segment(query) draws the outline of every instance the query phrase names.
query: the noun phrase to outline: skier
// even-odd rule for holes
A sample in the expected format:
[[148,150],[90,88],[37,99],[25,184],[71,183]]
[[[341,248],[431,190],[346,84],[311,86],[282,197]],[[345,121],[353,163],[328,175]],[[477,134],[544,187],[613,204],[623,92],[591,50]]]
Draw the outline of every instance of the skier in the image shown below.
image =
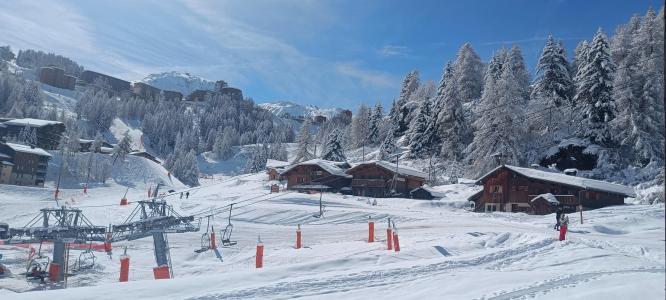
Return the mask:
[[185,195],[186,195],[186,199],[189,199],[189,194],[190,194],[188,190]]
[[562,215],[563,211],[563,209],[561,205],[557,207],[556,214],[556,223],[554,229],[556,230],[560,230],[560,219]]
[[180,192],[180,198],[181,200],[183,196],[183,192]]
[[564,241],[566,236],[569,219],[565,214],[562,214],[562,215],[559,222],[560,226],[560,232],[559,239],[560,241]]

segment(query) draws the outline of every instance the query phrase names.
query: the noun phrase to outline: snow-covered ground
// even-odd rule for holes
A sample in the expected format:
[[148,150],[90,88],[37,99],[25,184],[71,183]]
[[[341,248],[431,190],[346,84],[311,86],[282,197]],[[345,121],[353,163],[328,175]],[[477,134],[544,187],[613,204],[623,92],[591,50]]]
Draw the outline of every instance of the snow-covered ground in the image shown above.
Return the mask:
[[261,103],[257,105],[279,117],[282,117],[288,115],[292,117],[296,117],[300,116],[307,117],[324,116],[329,119],[343,111],[343,109],[339,108],[320,108],[316,106],[312,105],[304,105],[291,102],[287,101],[274,101],[276,102],[265,103]]
[[[462,201],[477,189],[462,184],[435,187],[448,195],[443,200],[377,199],[378,206],[372,206],[367,199],[323,193],[325,212],[323,219],[314,217],[319,211],[319,196],[285,192],[270,195],[265,174],[220,176],[202,180],[202,187],[193,189],[189,198],[168,197],[167,201],[183,214],[200,216],[234,202],[231,221],[235,225],[232,240],[238,241],[237,245],[220,249],[225,261],[220,262],[211,251],[196,254],[205,225],[199,233],[170,234],[169,239],[175,279],[154,281],[151,268],[155,265],[151,239],[115,243],[112,258],[99,251],[95,268],[70,277],[67,289],[25,292],[43,287],[26,281],[20,274],[25,268],[27,249],[0,245],[3,261],[14,274],[11,278],[0,279],[0,295],[4,299],[34,299],[48,297],[55,299],[290,299],[295,297],[310,299],[366,299],[376,297],[389,297],[395,299],[523,299],[528,298],[563,299],[664,299],[665,259],[664,205],[627,205],[584,212],[584,224],[580,224],[578,215],[571,215],[571,231],[567,241],[559,242],[553,227],[553,215],[537,216],[514,213],[476,214],[449,204]],[[18,227],[28,222],[40,208],[54,206],[51,189],[3,186],[1,221]],[[72,206],[81,207],[91,222],[101,225],[122,223],[134,206],[116,206],[125,188],[119,184],[111,183],[106,186],[92,188],[86,197],[79,195]],[[387,217],[395,221],[399,233],[401,252],[386,251],[386,231]],[[125,246],[131,258],[130,283],[118,283],[119,256]],[[259,235],[265,246],[264,268],[255,270],[255,247]],[[149,182],[130,188],[130,202],[144,197]],[[217,232],[226,227],[228,212],[222,212],[210,221]],[[375,243],[367,243],[369,216],[376,220]],[[304,248],[295,250],[295,230],[301,224]],[[71,250],[72,260],[78,258],[80,251]],[[50,245],[45,245],[43,251],[50,251]],[[177,190],[185,187],[174,184]]]

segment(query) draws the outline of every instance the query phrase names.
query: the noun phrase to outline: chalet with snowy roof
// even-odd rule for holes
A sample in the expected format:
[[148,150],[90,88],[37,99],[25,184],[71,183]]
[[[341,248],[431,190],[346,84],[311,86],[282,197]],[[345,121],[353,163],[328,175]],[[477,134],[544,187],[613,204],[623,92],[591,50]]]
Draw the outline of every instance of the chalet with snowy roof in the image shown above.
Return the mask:
[[410,191],[422,186],[427,177],[427,174],[414,168],[403,166],[387,161],[378,160],[360,163],[345,172],[353,177],[351,184],[352,194],[360,196],[377,197],[408,196]]
[[9,143],[0,143],[0,161],[2,161],[3,165],[12,166],[11,171],[11,175],[8,180],[5,179],[7,184],[34,186],[43,186],[45,181],[46,173],[48,165],[48,161],[52,156],[44,149],[19,144]]
[[420,199],[427,200],[440,199],[445,197],[445,193],[437,191],[431,187],[425,185],[411,190],[409,194],[412,199]]
[[287,189],[297,190],[306,192],[309,191],[323,191],[338,192],[343,188],[349,186],[352,176],[344,172],[350,167],[348,163],[344,162],[338,162],[318,159],[311,160],[291,165],[285,168],[280,174],[281,177],[287,180]]
[[269,180],[280,180],[280,173],[284,171],[286,167],[287,167],[291,164],[289,162],[270,159],[268,159],[266,165],[266,171],[269,178]]
[[579,204],[588,209],[599,208],[612,205],[623,205],[625,197],[636,197],[633,188],[627,186],[565,174],[552,170],[519,167],[507,165],[502,165],[489,172],[477,180],[477,184],[483,185],[483,190],[479,197],[475,197],[475,210],[483,212],[499,211],[514,212],[522,212],[534,214],[549,214],[560,204],[566,211],[575,211]]
[[5,139],[12,138],[17,138],[23,129],[27,127],[35,130],[36,140],[36,147],[51,150],[57,149],[59,144],[60,139],[65,130],[65,126],[63,122],[28,118],[24,118],[20,119],[12,119],[3,123],[4,127],[0,129],[0,133]]

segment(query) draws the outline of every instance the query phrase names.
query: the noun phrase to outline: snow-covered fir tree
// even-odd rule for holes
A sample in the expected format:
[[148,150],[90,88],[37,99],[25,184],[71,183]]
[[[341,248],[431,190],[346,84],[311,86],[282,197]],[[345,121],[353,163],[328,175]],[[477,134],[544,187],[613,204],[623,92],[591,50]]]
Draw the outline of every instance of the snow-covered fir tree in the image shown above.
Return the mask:
[[368,136],[368,143],[374,145],[380,142],[379,137],[380,139],[380,134],[383,118],[383,109],[382,104],[378,102],[374,107],[370,121]]
[[132,151],[131,147],[131,139],[127,130],[123,135],[123,137],[116,147],[114,148],[113,155],[113,164],[114,164],[119,160],[122,162],[125,158],[127,154],[128,154]]
[[613,39],[612,48],[613,57],[617,59],[618,67],[614,79],[613,99],[617,102],[618,111],[617,118],[613,121],[615,130],[615,137],[622,147],[628,148],[628,155],[623,156],[629,164],[641,167],[645,166],[652,162],[658,165],[663,165],[664,157],[664,89],[663,64],[664,31],[663,18],[658,18],[654,11],[650,9],[640,21],[634,16],[626,26],[621,26]]
[[[523,97],[526,101],[528,99],[531,92],[530,85],[531,81],[531,77],[524,62],[524,60],[521,49],[518,45],[513,45],[508,53],[507,62],[509,66],[512,70],[517,81],[522,90]],[[567,54],[560,53],[565,56]]]
[[392,134],[387,134],[380,146],[379,152],[379,156],[378,158],[382,160],[389,160],[391,159],[395,156],[393,155],[397,149],[397,144],[396,137]]
[[445,161],[462,161],[464,148],[471,142],[471,134],[468,122],[465,118],[462,105],[462,101],[458,95],[456,87],[452,82],[453,78],[453,71],[451,62],[445,66],[435,102],[440,107],[434,113],[436,124],[436,135],[440,145],[439,153],[441,158]]
[[483,87],[483,69],[484,65],[479,56],[473,49],[470,43],[465,43],[459,50],[454,65],[454,80],[458,94],[463,103],[466,103],[480,98]]
[[429,99],[421,102],[416,119],[413,123],[409,133],[409,142],[410,156],[416,158],[424,158],[433,154],[436,145],[435,138],[435,128],[433,120],[430,102]]
[[293,163],[296,163],[309,160],[314,158],[314,154],[310,152],[310,148],[312,143],[312,137],[310,132],[311,122],[310,118],[306,118],[306,119],[303,123],[297,136],[297,140],[298,146],[296,155]]
[[420,79],[418,70],[412,70],[407,74],[403,80],[401,87],[401,91],[397,101],[396,102],[397,110],[395,114],[399,126],[396,132],[399,136],[404,134],[409,128],[410,107],[408,106],[408,102],[411,96],[418,88],[420,84]]
[[263,171],[266,167],[267,159],[269,150],[266,144],[262,144],[261,146],[254,146],[251,151],[250,156],[247,161],[245,169],[245,173],[254,173]]
[[612,142],[610,123],[615,117],[616,113],[616,108],[612,97],[613,81],[613,75],[615,67],[610,55],[610,48],[605,34],[599,29],[594,38],[586,55],[587,59],[579,65],[579,72],[575,79],[576,93],[574,97],[574,101],[580,107],[581,115],[581,121],[577,130],[577,134],[582,137],[587,138],[594,143],[606,145]]
[[522,142],[523,132],[523,120],[521,104],[515,100],[520,99],[523,91],[511,68],[502,68],[501,76],[497,79],[492,76],[488,76],[484,89],[481,104],[483,113],[475,123],[476,130],[473,141],[466,150],[469,154],[466,159],[473,164],[470,173],[474,176],[478,176],[497,166],[496,156],[500,158],[500,163],[521,165],[523,152]]
[[325,160],[345,162],[346,158],[341,140],[340,139],[340,132],[338,129],[334,129],[329,135],[323,152],[321,158]]

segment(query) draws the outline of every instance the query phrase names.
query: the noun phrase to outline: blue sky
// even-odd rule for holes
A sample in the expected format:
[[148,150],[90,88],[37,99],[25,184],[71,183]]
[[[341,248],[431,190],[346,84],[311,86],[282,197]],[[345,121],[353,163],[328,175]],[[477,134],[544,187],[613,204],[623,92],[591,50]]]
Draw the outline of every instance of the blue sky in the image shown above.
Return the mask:
[[635,13],[643,14],[649,6],[659,10],[662,2],[655,0],[606,1],[598,0],[572,1],[501,0],[489,1],[405,1],[383,0],[354,1],[348,0],[320,1],[309,0],[263,1],[248,0],[228,1],[4,1],[0,2],[0,45],[9,44],[15,49],[39,49],[68,56],[90,69],[132,80],[139,80],[151,73],[176,70],[191,73],[212,80],[223,79],[259,102],[285,100],[322,106],[356,107],[360,103],[373,104],[379,100],[388,105],[398,93],[401,79],[411,68],[421,70],[422,80],[439,80],[443,64],[454,57],[461,44],[469,41],[485,61],[500,47],[521,46],[531,72],[549,32],[563,40],[570,52],[581,39],[590,39],[599,26],[609,33]]

